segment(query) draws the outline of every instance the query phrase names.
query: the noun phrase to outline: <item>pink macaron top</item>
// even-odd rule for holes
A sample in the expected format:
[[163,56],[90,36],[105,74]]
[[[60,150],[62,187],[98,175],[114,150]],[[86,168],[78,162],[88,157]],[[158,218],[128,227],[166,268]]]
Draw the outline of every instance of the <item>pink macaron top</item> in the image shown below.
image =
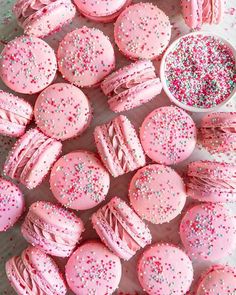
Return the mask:
[[34,114],[36,123],[39,128],[43,132],[48,136],[61,140],[65,140],[79,135],[88,127],[91,120],[91,109],[90,104],[87,98],[83,92],[78,88],[70,84],[66,83],[56,83],[58,84],[53,84],[40,93],[36,101],[34,109]]
[[131,0],[105,0],[101,1],[91,0],[74,0],[75,3],[80,12],[90,19],[95,20],[93,21],[109,22],[113,21],[121,12],[128,4],[130,4]]
[[190,259],[182,250],[177,247],[173,245],[165,244],[161,243],[157,243],[152,245],[146,249],[140,258],[137,266],[138,270],[138,275],[139,281],[143,289],[147,294],[152,295],[168,295],[172,294],[181,295],[185,295],[189,289],[191,285],[193,278],[193,267]]
[[123,54],[132,59],[154,59],[162,53],[169,43],[171,34],[171,27],[169,19],[163,11],[150,3],[138,3],[130,6],[123,11],[116,21],[114,31],[116,43]]
[[53,33],[57,31],[65,24],[72,20],[75,15],[76,11],[75,7],[70,0],[17,0],[13,8],[13,12],[15,15],[19,24],[24,30],[24,34],[30,35],[41,38]]
[[21,183],[25,185],[30,189],[34,188],[41,183],[44,178],[59,155],[61,151],[62,146],[61,142],[46,136],[36,128],[34,128],[26,132],[15,144],[9,154],[5,162],[4,167],[4,174],[14,179],[18,179]]
[[47,43],[40,39],[35,37],[25,35],[18,37],[8,43],[3,50],[0,56],[0,76],[5,84],[11,89],[17,92],[28,94],[36,93],[39,92],[49,85],[53,80],[57,70],[57,64],[55,55],[53,50]]
[[108,103],[111,109],[115,112],[121,112],[129,110],[139,106],[149,101],[154,97],[162,91],[162,85],[159,78],[158,79],[155,72],[155,68],[152,62],[148,60],[144,61],[138,61],[122,68],[108,76],[104,80],[101,84],[101,87],[105,95],[109,97]]
[[30,246],[24,250],[20,256],[15,256],[8,260],[6,264],[6,270],[7,276],[12,286],[17,293],[17,294],[24,295],[34,294],[35,295],[41,295],[45,294],[50,295],[65,295],[67,292],[67,288],[63,278],[60,272],[58,267],[51,257],[46,254],[36,247]]
[[95,213],[92,215],[92,219],[93,225],[97,233],[101,239],[108,247],[112,251],[118,256],[126,260],[130,259],[139,249],[145,247],[146,245],[151,243],[152,237],[150,232],[148,228],[139,216],[121,199],[117,197],[113,197],[111,201],[101,208]]
[[23,213],[25,204],[23,195],[21,191],[16,185],[5,179],[1,178],[0,179],[0,232],[5,231],[14,225]]
[[196,295],[214,295],[218,294],[223,295],[227,295],[234,294],[236,291],[236,269],[232,267],[225,265],[213,265],[203,273],[196,289]]
[[129,188],[129,196],[131,205],[140,217],[156,224],[159,224],[170,221],[180,214],[186,202],[186,192],[185,185],[182,179],[174,170],[169,167],[157,164],[151,164],[138,170],[132,179]]
[[23,135],[25,131],[26,127],[30,122],[33,116],[33,110],[30,104],[23,99],[16,96],[10,93],[0,90],[0,133],[8,136],[17,137]]
[[109,174],[95,154],[87,151],[74,151],[63,156],[53,166],[50,177],[50,187],[56,199],[65,206],[77,210],[86,210],[94,207],[104,200],[109,190],[110,182]]
[[201,201],[216,202],[229,202],[236,201],[236,165],[221,162],[205,161],[196,161],[189,164],[187,173],[188,177],[187,190],[187,194],[193,198]]
[[187,211],[182,220],[180,226],[180,236],[183,244],[186,250],[194,259],[211,260],[211,261],[220,259],[230,254],[236,245],[236,225],[235,220],[230,211],[221,204],[208,203],[197,205]]
[[200,128],[202,144],[207,148],[215,152],[221,152],[236,151],[236,112],[220,112],[208,114],[202,119]]
[[86,295],[90,294],[97,295],[105,294],[106,295],[111,295],[117,288],[120,282],[122,269],[120,259],[106,248],[103,244],[95,241],[89,241],[84,244],[77,249],[72,255],[67,262],[65,270],[67,282],[72,291],[77,295]]
[[156,109],[147,116],[142,124],[140,131],[140,137],[143,148],[146,154],[154,161],[163,164],[170,165],[179,163],[189,157],[192,153],[196,144],[196,133],[197,133],[195,124],[192,118],[183,110],[177,107],[169,106],[164,106]]
[[67,34],[61,42],[57,53],[59,69],[65,79],[76,86],[83,87],[88,87],[96,85],[115,68],[115,56],[113,47],[108,37],[103,34],[103,32],[97,29],[93,28],[81,27]]

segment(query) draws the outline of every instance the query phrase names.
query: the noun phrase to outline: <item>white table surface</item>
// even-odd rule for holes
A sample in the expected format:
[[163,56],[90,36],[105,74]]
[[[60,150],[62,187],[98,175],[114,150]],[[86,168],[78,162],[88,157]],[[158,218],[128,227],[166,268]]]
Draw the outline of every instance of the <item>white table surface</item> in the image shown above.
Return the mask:
[[[85,92],[88,96],[94,109],[94,117],[91,125],[87,131],[80,137],[63,143],[63,154],[78,149],[87,149],[92,151],[96,151],[93,141],[93,131],[95,126],[103,123],[113,118],[116,115],[110,111],[107,104],[107,99],[98,87],[97,89],[86,89]],[[15,294],[13,290],[9,285],[5,273],[4,266],[7,259],[14,255],[20,254],[27,244],[20,233],[20,227],[23,217],[19,223],[14,227],[5,233],[0,233],[0,295],[8,295]],[[170,18],[172,26],[172,41],[181,35],[188,33],[189,29],[184,23],[183,19],[180,12],[180,4],[179,0],[155,0],[142,2],[151,2],[163,10]],[[1,43],[7,42],[16,36],[22,34],[22,30],[18,27],[14,18],[11,13],[11,7],[15,0],[0,0],[0,37]],[[123,263],[123,274],[118,291],[114,294],[136,295],[135,294],[141,295],[145,293],[141,289],[137,279],[136,268],[137,259],[142,251],[139,251],[139,253],[129,261]],[[227,4],[225,17],[223,22],[217,26],[204,26],[201,30],[210,31],[220,34],[231,41],[234,46],[236,46],[236,0],[226,0]],[[100,28],[106,34],[110,36],[112,42],[114,43],[113,34],[113,24],[101,24],[90,22],[80,15],[78,13],[72,24],[64,27],[62,31],[45,40],[56,50],[59,42],[66,33],[78,27],[85,25]],[[180,217],[178,217],[168,224],[158,225],[148,224],[153,236],[153,242],[164,241],[173,243],[181,246],[178,231]],[[163,92],[150,102],[139,108],[125,113],[134,124],[138,130],[146,115],[159,106],[169,105],[171,103]],[[184,176],[186,165],[189,161],[204,159],[222,159],[226,161],[236,163],[236,155],[231,153],[227,155],[211,155],[199,145],[198,145],[189,159],[174,167],[180,174]],[[33,202],[37,200],[50,200],[55,201],[49,189],[48,177],[40,186],[33,190],[28,190],[20,185],[25,195],[27,207]],[[127,194],[129,181],[134,173],[130,173],[123,176],[111,180],[111,187],[105,203],[113,196],[117,195],[128,201]],[[78,216],[82,218],[86,227],[86,231],[83,236],[83,240],[93,239],[98,237],[92,227],[89,218],[91,214],[99,208],[97,207],[90,210],[78,212]],[[0,136],[0,171],[2,172],[3,163],[8,152],[15,141],[7,137]],[[196,281],[201,271],[215,262],[206,262],[194,261],[194,277]],[[120,54],[116,47],[117,68],[130,62]],[[236,249],[233,254],[225,259],[217,262],[226,263],[236,266]],[[236,97],[222,109],[228,111],[232,110],[236,111]],[[203,114],[192,114],[193,118],[198,125]],[[24,97],[34,105],[35,96],[29,96],[25,95]],[[63,270],[66,260],[62,259],[56,259]],[[4,84],[0,81],[0,89],[8,90]],[[230,205],[231,206],[236,216],[236,205]],[[156,61],[155,64],[158,72],[159,61]],[[188,200],[185,210],[192,201]],[[62,81],[59,74],[57,81]],[[0,43],[0,51],[3,46]]]

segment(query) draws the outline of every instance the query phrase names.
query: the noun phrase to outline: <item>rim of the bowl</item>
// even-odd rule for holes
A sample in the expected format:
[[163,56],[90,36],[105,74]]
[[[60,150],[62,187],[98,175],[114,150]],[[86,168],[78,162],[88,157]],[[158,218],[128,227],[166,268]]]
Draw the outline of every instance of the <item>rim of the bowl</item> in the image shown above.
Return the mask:
[[185,105],[187,104],[182,103],[177,99],[174,96],[170,91],[166,83],[165,72],[166,59],[169,54],[177,45],[184,37],[189,36],[199,35],[212,36],[216,38],[217,38],[223,42],[232,50],[234,58],[236,64],[236,49],[232,44],[231,42],[227,40],[223,37],[217,34],[205,31],[197,31],[199,32],[194,32],[186,34],[182,36],[177,39],[168,47],[163,56],[160,66],[160,77],[162,82],[163,88],[170,100],[178,106],[186,110],[193,112],[210,112],[215,110],[221,107],[231,100],[236,93],[236,85],[229,96],[229,97],[219,104],[211,108],[201,108]]

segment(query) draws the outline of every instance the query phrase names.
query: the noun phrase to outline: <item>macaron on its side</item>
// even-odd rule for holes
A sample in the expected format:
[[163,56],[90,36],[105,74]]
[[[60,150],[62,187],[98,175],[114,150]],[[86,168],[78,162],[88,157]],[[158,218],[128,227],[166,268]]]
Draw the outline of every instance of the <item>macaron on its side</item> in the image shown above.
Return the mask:
[[121,277],[122,269],[120,259],[106,248],[103,244],[95,241],[90,241],[85,243],[76,250],[69,259],[67,263],[65,268],[66,278],[68,285],[75,295],[87,295],[91,290],[95,290],[95,294],[104,294],[111,295],[118,287]]
[[225,7],[225,0],[212,0],[212,23],[214,24],[218,24],[222,21],[224,13]]
[[193,119],[183,110],[177,107],[170,106],[166,106],[155,109],[147,116],[143,122],[140,131],[140,136],[142,147],[149,158],[158,163],[168,165],[177,164],[188,158],[192,153],[195,147],[197,139],[197,130]]
[[210,9],[207,9],[210,4],[210,8],[211,6],[211,0],[181,0],[182,9],[182,13],[186,24],[191,28],[193,29],[200,28],[202,25],[203,11],[206,15],[206,9],[207,11]]
[[180,226],[180,236],[183,244],[187,252],[193,259],[208,260],[212,261],[220,259],[230,254],[236,246],[236,226],[235,219],[232,215],[231,211],[220,204],[207,203],[205,204],[196,205],[187,211],[182,219]]
[[133,126],[126,116],[120,115],[109,122],[103,125],[96,127],[94,133],[95,143],[101,158],[104,164],[113,177],[117,177],[121,175],[137,169],[145,165],[146,161],[139,139]]
[[193,267],[191,261],[184,251],[173,245],[161,243],[157,243],[148,247],[141,256],[139,260],[137,268],[138,270],[138,278],[141,285],[144,291],[149,295],[172,294],[185,295],[190,288],[193,278]]
[[26,127],[32,119],[33,115],[33,110],[30,104],[23,99],[16,96],[10,93],[0,90],[0,134],[1,134],[13,137],[18,137],[24,134]]
[[129,188],[129,198],[132,207],[141,218],[155,224],[161,224],[167,222],[169,222],[181,213],[186,201],[186,190],[185,185],[181,177],[171,168],[163,165],[155,164],[151,164],[138,170],[131,180]]
[[78,217],[72,212],[58,205],[49,202],[39,201],[34,203],[30,206],[29,211],[21,228],[22,233],[24,237],[27,241],[33,245],[38,247],[45,252],[49,254],[54,256],[67,257],[71,255],[73,251],[80,239],[81,235],[84,230],[84,225],[80,218]]
[[206,161],[199,161],[193,162],[188,165],[188,169],[187,173],[188,177],[187,188],[187,193],[191,198],[196,199],[200,201],[207,202],[219,203],[228,202],[236,202],[236,165],[220,162],[213,162],[204,160]]
[[99,22],[108,23],[114,21],[119,15],[132,1],[133,0],[111,0],[99,2],[94,0],[85,0],[87,1],[81,0],[76,0],[74,1],[79,11],[86,17],[94,21]]
[[19,188],[14,184],[7,180],[0,177],[0,232],[5,231],[12,227],[18,220],[21,216],[23,212],[25,207],[25,203],[23,194]]
[[62,145],[59,141],[50,138],[46,136],[42,133],[36,128],[30,130],[26,133],[17,141],[12,149],[9,154],[4,165],[4,174],[12,178],[18,179],[22,183],[29,189],[33,189],[42,182],[44,178],[47,174],[61,152]]
[[0,76],[5,84],[11,89],[17,92],[27,94],[31,94],[39,92],[48,86],[54,79],[57,69],[57,63],[55,54],[52,48],[44,41],[36,37],[23,35],[23,36],[18,37],[8,43],[4,48],[0,56]]
[[203,273],[200,279],[196,288],[196,295],[215,294],[220,294],[224,295],[231,294],[235,293],[236,289],[236,269],[232,267],[225,265],[213,265]]
[[59,71],[60,71],[63,77],[71,83],[79,87],[89,87],[98,85],[115,67],[115,56],[113,47],[108,37],[103,34],[103,32],[97,29],[93,28],[82,27],[67,34],[61,42],[59,46],[57,54]]
[[137,3],[126,8],[120,15],[116,21],[114,31],[115,41],[121,52],[130,59],[155,59],[164,51],[170,41],[171,31],[171,27],[169,19],[164,12],[157,7],[150,3]]
[[43,133],[50,137],[60,140],[66,140],[78,136],[86,130],[90,123],[92,117],[90,104],[86,96],[79,88],[67,83],[57,83],[51,85],[43,91],[41,92],[36,101],[34,111],[35,120],[38,127]]
[[133,210],[123,201],[119,197],[114,197],[108,204],[101,208],[95,213],[92,216],[92,220],[93,226],[97,233],[101,239],[108,247],[111,251],[121,258],[128,260],[140,249],[151,243],[152,238],[149,230],[145,224]]
[[65,295],[67,292],[67,288],[64,280],[60,272],[58,267],[51,257],[46,254],[39,249],[35,247],[30,246],[24,250],[20,256],[15,256],[8,260],[5,267],[7,276],[12,287],[13,287],[17,294],[23,295],[36,294],[59,295]]
[[86,210],[95,207],[104,200],[108,192],[110,185],[110,179],[109,174],[96,155],[91,152],[79,150],[67,154],[60,158],[53,166],[50,177],[50,188],[55,198],[66,207],[77,210]]

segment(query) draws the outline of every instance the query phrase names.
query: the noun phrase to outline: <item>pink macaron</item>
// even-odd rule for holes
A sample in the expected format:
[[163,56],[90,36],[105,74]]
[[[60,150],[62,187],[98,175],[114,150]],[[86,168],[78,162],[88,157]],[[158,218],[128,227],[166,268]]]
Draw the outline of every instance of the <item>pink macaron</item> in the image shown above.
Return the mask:
[[68,23],[72,20],[75,15],[76,11],[75,7],[70,0],[17,0],[13,8],[13,12],[15,15],[20,26],[23,28],[26,35],[30,35],[41,38],[49,35],[60,30],[62,26]]
[[198,283],[198,285],[195,292],[196,295],[217,295],[215,294],[223,295],[227,295],[234,294],[236,291],[236,268],[231,267],[226,265],[213,265],[205,271],[202,275]]
[[23,36],[18,37],[8,43],[3,50],[0,56],[0,76],[4,83],[11,89],[19,93],[30,94],[39,92],[48,86],[54,80],[57,69],[56,57],[52,48],[44,41],[36,37],[23,35]]
[[41,92],[36,101],[34,109],[34,113],[36,124],[43,133],[50,137],[60,140],[66,140],[77,136],[84,132],[89,125],[92,117],[90,104],[86,96],[79,88],[67,83],[56,83],[58,84],[53,84]]
[[160,93],[162,89],[162,85],[159,78],[158,79],[155,72],[155,68],[152,62],[148,60],[144,61],[138,61],[118,70],[107,77],[105,79],[101,84],[101,87],[105,95],[109,97],[108,103],[111,110],[118,113],[132,109],[141,105],[148,102]]
[[186,190],[185,185],[181,177],[171,168],[163,165],[155,164],[151,164],[138,170],[131,180],[129,188],[129,197],[131,205],[140,217],[155,224],[161,224],[167,222],[169,222],[181,213],[186,201]]
[[31,129],[20,138],[15,144],[9,154],[6,160],[4,167],[4,174],[12,178],[13,179],[17,179],[29,189],[32,189],[39,185],[47,174],[61,152],[62,146],[61,142],[46,136],[36,128],[35,129]]
[[168,244],[158,243],[154,244],[146,249],[140,258],[137,266],[138,272],[138,278],[141,285],[143,289],[147,294],[152,295],[168,295],[172,294],[185,295],[190,288],[193,278],[193,267],[190,259],[182,250],[175,246]]
[[33,116],[33,110],[30,104],[23,99],[16,96],[10,93],[0,90],[0,134],[1,134],[13,137],[18,137],[24,134],[26,127],[30,122]]
[[161,164],[170,165],[179,163],[188,158],[192,153],[196,144],[196,137],[197,132],[195,124],[192,118],[183,110],[177,107],[169,106],[158,108],[153,111],[147,116],[142,124],[140,131],[140,136],[142,145],[145,152],[152,160]]
[[67,293],[67,289],[66,284],[60,271],[58,267],[52,258],[46,254],[36,247],[28,246],[19,256],[15,256],[10,259],[6,262],[6,273],[10,283],[12,287],[13,287],[17,294],[22,295],[42,295],[64,295]]
[[152,237],[150,232],[148,228],[145,224],[135,212],[121,199],[117,197],[113,197],[111,201],[101,208],[95,213],[92,216],[92,220],[93,226],[97,233],[101,239],[114,254],[123,259],[128,260],[137,253],[136,252],[147,245],[151,243]]
[[215,152],[221,152],[226,153],[229,151],[236,151],[236,112],[220,112],[208,114],[202,119],[200,129],[201,141],[204,146],[209,150]]
[[145,165],[146,162],[144,153],[140,143],[140,141],[133,126],[126,116],[120,115],[109,122],[103,125],[96,127],[94,133],[95,143],[101,158],[105,166],[114,178],[124,174],[137,169]]
[[27,241],[33,245],[39,247],[43,251],[53,256],[66,257],[70,256],[75,248],[81,237],[82,232],[84,231],[84,227],[83,223],[79,217],[78,217],[72,212],[66,209],[59,205],[48,202],[43,201],[39,201],[34,203],[30,206],[29,210],[22,225],[21,230],[23,236]]
[[71,83],[79,87],[89,87],[98,85],[115,67],[115,56],[113,47],[108,37],[104,35],[102,31],[94,28],[83,27],[75,30],[67,34],[61,42],[59,46],[57,54],[58,60],[58,66],[63,77]]
[[77,210],[86,210],[95,207],[104,200],[108,192],[110,185],[110,179],[109,174],[95,154],[91,152],[79,150],[67,154],[60,158],[53,166],[50,177],[50,187],[54,196],[60,203],[69,208]]
[[65,270],[67,282],[70,288],[74,293],[76,295],[100,294],[111,295],[117,288],[119,284],[121,277],[122,270],[121,265],[120,259],[106,248],[103,244],[95,241],[90,241],[85,243],[76,250],[69,259],[66,265]]
[[9,181],[0,177],[0,232],[5,231],[12,227],[18,220],[21,216],[24,210],[25,204],[23,194],[19,188],[16,185]]
[[182,8],[182,12],[185,22],[190,28],[194,29],[201,28],[202,25],[206,23],[209,24],[218,24],[221,22],[224,12],[224,0],[203,0],[205,1],[199,0],[181,0]]
[[156,6],[150,3],[137,3],[126,8],[120,15],[116,21],[114,31],[115,41],[121,52],[130,59],[155,59],[164,51],[170,41],[171,33],[171,27],[169,19],[165,13]]
[[188,166],[187,177],[188,175],[187,192],[188,196],[203,202],[236,202],[236,165],[221,162],[205,161],[198,161],[190,163]]
[[207,203],[203,204],[197,205],[188,210],[181,221],[180,228],[180,236],[183,244],[188,254],[194,259],[207,260],[211,260],[211,261],[220,259],[230,254],[236,246],[236,226],[235,219],[230,211],[221,204]]
[[79,11],[86,17],[91,20],[104,23],[108,23],[111,22],[118,17],[119,14],[130,4],[132,0],[107,0],[103,1],[91,0],[73,0],[76,5]]

